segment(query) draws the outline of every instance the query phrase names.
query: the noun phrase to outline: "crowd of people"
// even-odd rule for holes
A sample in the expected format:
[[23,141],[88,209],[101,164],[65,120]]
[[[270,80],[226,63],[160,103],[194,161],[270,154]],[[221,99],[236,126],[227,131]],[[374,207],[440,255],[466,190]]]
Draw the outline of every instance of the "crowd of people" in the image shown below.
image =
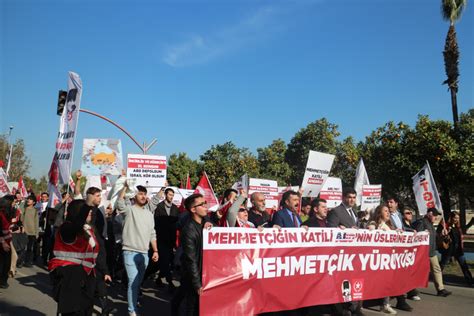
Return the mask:
[[[457,260],[469,285],[474,283],[464,256],[459,214],[452,211],[447,222],[441,221],[436,230],[434,224],[441,215],[436,208],[429,208],[425,217],[416,220],[413,209],[401,207],[397,196],[386,196],[384,202],[371,212],[358,212],[356,208],[356,191],[351,188],[344,188],[342,204],[332,209],[328,209],[326,200],[317,198],[312,200],[301,198],[301,192],[288,191],[283,194],[279,209],[267,210],[263,193],[253,193],[249,198],[245,190],[226,189],[216,212],[209,212],[203,195],[195,193],[185,199],[180,207],[173,204],[174,190],[166,187],[150,197],[145,186],[132,186],[125,180],[115,203],[102,203],[102,188],[88,187],[84,198],[80,191],[83,176],[78,172],[74,192],[64,192],[60,203],[52,207],[48,206],[49,196],[47,192],[40,193],[39,202],[33,191],[25,198],[18,193],[0,198],[1,245],[0,252],[0,289],[8,289],[8,277],[14,277],[17,270],[39,261],[49,269],[52,282],[52,295],[58,305],[57,312],[62,315],[92,315],[94,303],[99,305],[104,316],[116,311],[107,294],[108,284],[119,281],[127,289],[128,315],[137,315],[140,308],[141,287],[145,280],[153,278],[157,287],[167,286],[172,295],[171,314],[199,315],[199,297],[202,293],[202,248],[203,230],[215,227],[242,227],[262,230],[292,227],[351,228],[375,230],[428,231],[430,236],[429,254],[430,266],[438,296],[447,298],[451,293],[444,288],[442,270],[453,258]],[[326,311],[336,315],[363,315],[362,301],[324,306],[314,306],[278,313],[292,315],[308,315]],[[407,300],[421,301],[418,290],[414,289],[407,293],[394,297],[397,305],[391,306],[391,297],[380,298],[380,312],[388,314],[397,314],[396,309],[407,311],[414,310]],[[436,254],[437,249],[443,255],[440,263]],[[174,280],[179,280],[180,285],[177,289]]]

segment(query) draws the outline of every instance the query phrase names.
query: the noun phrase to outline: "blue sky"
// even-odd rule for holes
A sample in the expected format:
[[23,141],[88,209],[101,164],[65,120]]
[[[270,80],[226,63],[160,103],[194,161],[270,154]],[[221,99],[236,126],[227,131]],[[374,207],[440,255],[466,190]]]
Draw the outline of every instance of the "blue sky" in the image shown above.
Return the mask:
[[[215,144],[231,141],[254,152],[279,137],[288,142],[295,133],[310,122],[323,117],[338,125],[343,137],[351,136],[360,141],[373,130],[390,120],[414,123],[418,114],[426,114],[435,119],[452,120],[450,97],[445,86],[441,85],[445,78],[442,54],[448,23],[442,20],[438,0],[394,0],[206,1],[46,1],[0,0],[0,133],[8,133],[8,126],[14,125],[13,138],[23,138],[32,161],[31,175],[36,177],[46,174],[52,158],[59,119],[56,115],[57,90],[66,88],[68,71],[75,71],[81,76],[84,88],[81,106],[109,117],[127,128],[140,142],[159,139],[151,153],[169,155],[175,152],[186,152],[194,159]],[[458,39],[461,50],[459,108],[462,113],[473,106],[473,10],[469,5],[457,27]],[[139,153],[138,148],[116,128],[94,117],[81,113],[73,168],[78,168],[83,138],[121,138],[125,153]]]

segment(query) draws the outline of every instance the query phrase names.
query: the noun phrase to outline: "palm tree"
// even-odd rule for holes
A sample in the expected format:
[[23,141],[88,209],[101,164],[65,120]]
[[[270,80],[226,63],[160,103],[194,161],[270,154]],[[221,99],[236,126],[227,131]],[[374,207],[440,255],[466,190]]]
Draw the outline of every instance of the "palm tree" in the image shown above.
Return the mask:
[[458,84],[459,70],[458,68],[460,55],[456,36],[455,25],[454,27],[455,22],[459,20],[464,9],[467,3],[467,0],[441,0],[441,8],[443,19],[450,22],[450,26],[447,35],[445,43],[445,48],[443,52],[445,67],[447,78],[443,83],[448,85],[448,89],[450,90],[454,125],[456,132],[457,130],[459,118],[458,117],[457,100]]

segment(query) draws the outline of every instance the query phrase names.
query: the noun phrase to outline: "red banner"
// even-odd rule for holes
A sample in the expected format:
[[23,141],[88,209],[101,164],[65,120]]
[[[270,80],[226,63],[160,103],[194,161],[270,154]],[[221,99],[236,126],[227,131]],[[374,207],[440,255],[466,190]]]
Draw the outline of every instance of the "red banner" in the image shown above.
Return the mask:
[[342,230],[331,228],[312,228],[307,231],[301,228],[293,228],[278,230],[266,229],[261,232],[255,229],[233,228],[214,228],[204,231],[203,252],[203,290],[200,307],[201,315],[251,315],[267,312],[296,309],[301,307],[380,298],[400,295],[418,287],[426,287],[428,283],[429,265],[429,233],[401,233],[394,231],[375,231],[348,229]]

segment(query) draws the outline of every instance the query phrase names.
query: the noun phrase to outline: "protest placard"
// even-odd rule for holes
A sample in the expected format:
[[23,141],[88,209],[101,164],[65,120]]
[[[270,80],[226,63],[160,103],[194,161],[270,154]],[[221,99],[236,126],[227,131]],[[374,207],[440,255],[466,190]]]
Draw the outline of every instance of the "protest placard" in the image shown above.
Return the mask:
[[310,151],[309,153],[306,167],[302,185],[301,187],[304,189],[302,196],[305,197],[317,197],[320,191],[330,172],[335,156],[330,154],[323,153],[314,151]]
[[327,200],[327,208],[332,208],[336,207],[342,203],[342,182],[340,178],[328,177],[325,182],[320,192],[320,198]]
[[128,154],[127,169],[127,177],[129,178],[136,179],[136,185],[141,185],[147,187],[162,187],[166,185],[167,162],[166,156],[147,155],[135,154]]

